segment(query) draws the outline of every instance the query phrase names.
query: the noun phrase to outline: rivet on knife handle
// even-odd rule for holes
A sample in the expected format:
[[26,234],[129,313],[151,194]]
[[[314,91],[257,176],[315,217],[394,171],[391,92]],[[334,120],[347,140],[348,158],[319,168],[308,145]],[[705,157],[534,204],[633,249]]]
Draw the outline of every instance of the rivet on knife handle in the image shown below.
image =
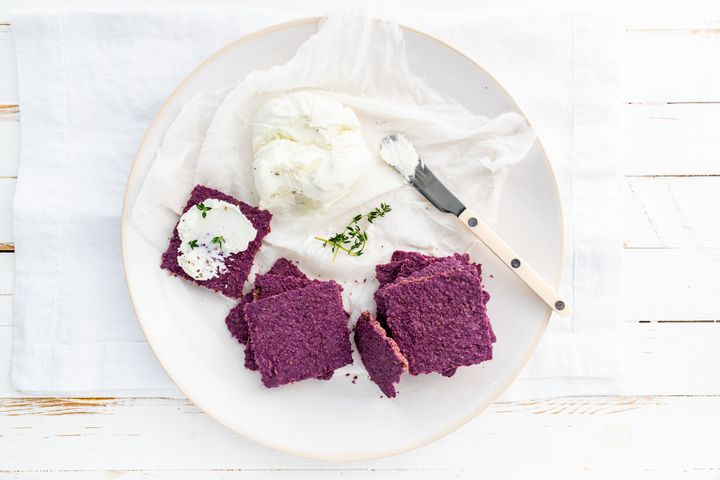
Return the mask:
[[479,239],[502,261],[515,273],[549,306],[560,315],[567,316],[571,315],[572,309],[567,301],[561,297],[555,288],[551,285],[526,262],[498,235],[475,214],[466,208],[458,217],[467,228]]

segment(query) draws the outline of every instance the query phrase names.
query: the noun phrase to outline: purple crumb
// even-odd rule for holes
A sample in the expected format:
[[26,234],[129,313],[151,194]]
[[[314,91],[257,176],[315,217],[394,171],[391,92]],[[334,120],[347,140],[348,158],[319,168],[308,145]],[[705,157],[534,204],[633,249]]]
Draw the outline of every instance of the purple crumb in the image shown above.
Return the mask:
[[244,283],[248,276],[256,254],[260,247],[262,240],[270,231],[270,223],[272,216],[269,212],[251,206],[219,191],[198,184],[192,191],[182,213],[184,213],[197,204],[212,198],[225,201],[239,207],[241,211],[250,221],[257,232],[256,238],[249,244],[246,250],[228,256],[225,261],[226,272],[214,278],[202,281],[195,280],[184,272],[178,263],[180,240],[176,223],[168,248],[162,255],[161,268],[165,269],[177,276],[201,286],[217,291],[231,298],[241,298]]
[[[399,382],[401,374],[408,371],[408,362],[402,354],[394,340],[388,336],[375,317],[368,312],[363,312],[354,327],[354,334],[355,342],[364,365],[372,381],[377,384],[381,391],[391,398],[397,396],[394,384]],[[356,375],[352,382],[355,383]]]

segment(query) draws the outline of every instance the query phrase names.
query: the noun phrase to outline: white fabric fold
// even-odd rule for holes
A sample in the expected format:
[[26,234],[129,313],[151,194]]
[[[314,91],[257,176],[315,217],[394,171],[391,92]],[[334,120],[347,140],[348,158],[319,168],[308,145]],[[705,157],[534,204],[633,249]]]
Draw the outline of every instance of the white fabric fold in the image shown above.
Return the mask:
[[[16,269],[15,334],[12,381],[16,388],[28,392],[61,394],[98,393],[133,396],[139,392],[168,395],[178,394],[154,359],[135,320],[124,283],[119,250],[119,217],[124,185],[132,158],[150,120],[176,85],[208,55],[239,36],[298,15],[258,9],[196,10],[98,13],[19,12],[13,20],[17,50],[22,121],[21,162],[15,202]],[[611,16],[595,12],[479,11],[472,13],[403,13],[391,18],[445,40],[481,64],[505,86],[525,112],[548,153],[559,179],[565,211],[567,242],[563,290],[574,302],[575,314],[571,321],[554,320],[522,377],[507,393],[506,398],[582,393],[612,393],[620,368],[618,355],[621,344],[620,225],[616,192],[618,185],[617,125],[619,103],[615,57],[619,29]],[[197,154],[200,144],[192,142],[164,154],[180,163]],[[185,107],[203,109],[219,103],[227,92],[216,92]]]

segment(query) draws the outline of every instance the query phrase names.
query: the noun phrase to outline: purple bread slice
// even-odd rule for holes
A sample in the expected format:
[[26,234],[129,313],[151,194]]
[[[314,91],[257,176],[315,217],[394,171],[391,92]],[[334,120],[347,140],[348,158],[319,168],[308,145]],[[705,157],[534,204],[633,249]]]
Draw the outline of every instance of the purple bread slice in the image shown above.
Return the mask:
[[431,256],[423,254],[419,252],[411,251],[395,250],[391,256],[391,262],[402,261],[407,259],[420,258],[420,257],[427,258],[431,258]]
[[[253,300],[250,301],[260,300],[289,291],[304,287],[313,282],[303,275],[304,278],[296,277],[288,277],[277,275],[267,274],[256,276],[255,287],[252,292]],[[249,339],[245,348],[245,366],[250,370],[257,370],[257,366],[255,362],[252,343]]]
[[245,306],[245,316],[248,322],[249,332],[255,362],[261,374],[263,384],[270,388],[311,378],[326,377],[336,369],[352,363],[347,316],[342,304],[341,287],[333,281],[321,282],[256,301]]
[[463,271],[449,271],[430,277],[387,286],[384,290],[387,322],[392,337],[409,363],[409,372],[414,375],[435,372],[451,376],[457,367],[476,364],[492,358],[492,337],[489,332],[479,276]]
[[[244,309],[245,303],[249,303],[253,301],[257,292],[251,291],[243,297],[239,303],[234,307],[230,311],[225,319],[226,325],[231,334],[241,343],[245,344],[248,339],[247,323],[244,318]],[[296,282],[296,279],[307,279],[304,273],[300,271],[296,265],[287,259],[279,258],[265,275],[258,275],[258,279],[269,275],[285,275],[289,277],[291,282]],[[305,283],[299,285],[294,283],[294,288],[298,288],[305,285]]]
[[284,258],[278,258],[268,272],[265,274],[274,275],[279,275],[289,277],[294,277],[298,278],[307,279],[307,276],[298,268],[296,264],[289,260]]
[[178,263],[178,250],[181,244],[176,223],[168,248],[162,256],[161,268],[165,269],[177,276],[201,286],[214,290],[232,298],[242,299],[243,285],[248,276],[256,254],[260,247],[262,240],[270,231],[271,213],[251,206],[219,191],[198,184],[192,191],[183,210],[183,214],[199,203],[212,198],[225,201],[239,207],[241,211],[250,221],[257,232],[255,239],[249,244],[246,250],[228,256],[225,260],[226,272],[214,278],[203,281],[196,280],[185,273]]
[[395,281],[396,282],[400,279],[425,268],[434,263],[441,261],[443,257],[415,257],[409,258],[403,261]]
[[231,334],[241,343],[245,344],[248,340],[248,332],[247,323],[244,318],[244,305],[253,301],[253,293],[249,291],[236,306],[232,308],[225,319],[226,325]]
[[399,382],[401,374],[408,371],[408,363],[393,339],[388,337],[385,331],[374,316],[367,312],[363,312],[354,327],[354,339],[364,365],[371,379],[387,397],[394,398],[396,394],[395,384]]
[[413,262],[420,262],[431,258],[435,258],[416,252],[397,250],[393,252],[389,263],[384,264],[380,264],[375,267],[376,273],[376,277],[381,287],[389,283],[393,283],[397,277],[405,260],[410,260]]
[[378,280],[380,287],[382,287],[387,284],[394,282],[397,277],[403,262],[401,261],[389,262],[391,263],[377,265],[375,268],[376,279]]
[[417,257],[413,259],[402,260],[399,272],[401,274],[396,277],[393,282],[381,286],[374,294],[377,316],[384,322],[386,306],[383,291],[390,285],[402,283],[407,280],[433,276],[451,269],[463,270],[467,270],[473,274],[477,273],[473,267],[469,265],[469,257],[466,255],[455,254],[454,256],[446,257]]
[[[225,320],[227,328],[230,332],[240,343],[245,344],[248,339],[247,323],[244,318],[244,308],[245,304],[253,301],[255,292],[251,291],[243,297],[239,303],[230,310]],[[285,275],[291,277],[291,282],[298,278],[303,279],[307,279],[304,273],[299,270],[297,266],[287,259],[279,258],[265,275]],[[259,275],[258,278],[263,277],[263,275]]]
[[300,288],[305,287],[314,282],[306,278],[290,277],[280,275],[268,274],[256,276],[253,292],[254,300],[259,300]]
[[403,276],[397,278],[395,284],[403,283],[405,281],[414,280],[422,278],[426,278],[453,270],[465,271],[472,275],[478,276],[477,270],[474,266],[469,264],[469,259],[456,254],[455,256],[443,257],[436,261],[432,262],[425,267]]

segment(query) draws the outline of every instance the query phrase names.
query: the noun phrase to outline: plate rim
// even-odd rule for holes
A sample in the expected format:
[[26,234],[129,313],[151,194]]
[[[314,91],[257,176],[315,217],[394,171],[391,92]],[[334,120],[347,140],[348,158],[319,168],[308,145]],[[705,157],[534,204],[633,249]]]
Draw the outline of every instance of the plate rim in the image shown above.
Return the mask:
[[[175,99],[186,87],[190,80],[229,51],[239,45],[278,31],[302,25],[321,23],[326,16],[311,16],[278,23],[241,36],[233,40],[210,55],[196,67],[176,86],[149,123],[133,157],[124,190],[120,221],[121,253],[123,270],[129,297],[133,312],[153,355],[178,390],[207,415],[222,426],[256,443],[271,449],[295,456],[317,460],[338,462],[343,461],[356,461],[383,458],[415,450],[441,439],[465,425],[485,411],[493,402],[509,388],[529,362],[546,330],[553,311],[548,305],[540,328],[518,365],[487,400],[467,415],[445,428],[426,438],[402,447],[385,451],[338,455],[330,454],[321,455],[282,446],[259,438],[252,434],[229,426],[200,404],[178,384],[171,371],[157,354],[153,342],[147,334],[145,324],[136,307],[128,271],[127,248],[127,229],[129,214],[129,195],[130,185],[136,175],[138,159],[147,141],[157,128],[159,120]],[[554,169],[540,138],[536,136],[536,142],[541,150],[543,159],[550,174],[560,213],[560,231],[561,237],[559,262],[556,277],[553,283],[555,288],[559,289],[563,272],[565,252],[565,213],[557,177]],[[464,58],[494,81],[532,128],[528,118],[515,99],[496,78],[477,62],[453,46],[438,38],[403,24],[397,23],[402,30],[423,36],[443,46]]]

